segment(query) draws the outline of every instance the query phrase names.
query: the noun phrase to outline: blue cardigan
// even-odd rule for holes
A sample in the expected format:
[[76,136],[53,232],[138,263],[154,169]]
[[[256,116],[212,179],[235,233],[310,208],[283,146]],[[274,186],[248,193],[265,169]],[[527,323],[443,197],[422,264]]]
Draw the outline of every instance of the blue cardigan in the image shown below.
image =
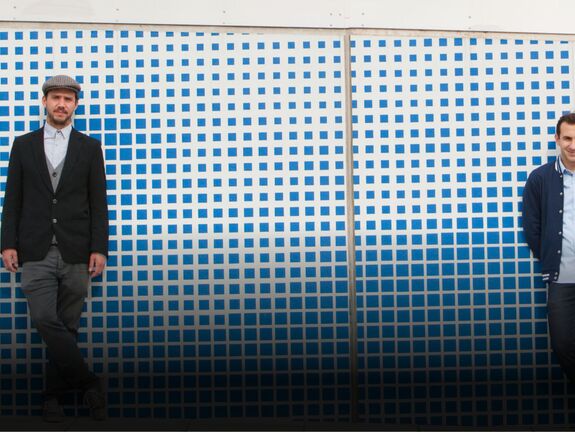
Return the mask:
[[542,277],[545,282],[553,282],[558,279],[560,266],[562,247],[563,207],[564,203],[563,184],[563,175],[560,170],[558,160],[541,166],[534,170],[529,176],[523,192],[522,223],[527,242],[535,258],[539,259],[542,265]]

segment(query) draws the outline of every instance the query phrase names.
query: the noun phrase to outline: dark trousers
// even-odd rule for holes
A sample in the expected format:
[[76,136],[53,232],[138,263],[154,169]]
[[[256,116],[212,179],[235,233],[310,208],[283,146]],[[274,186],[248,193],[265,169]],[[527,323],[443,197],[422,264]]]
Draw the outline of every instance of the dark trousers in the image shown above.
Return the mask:
[[84,390],[98,386],[98,379],[88,368],[77,345],[77,334],[81,315],[89,284],[88,264],[68,264],[64,262],[57,247],[53,246],[43,260],[23,263],[22,272],[22,290],[27,299],[32,323],[37,329],[46,345],[49,361],[46,369],[45,398],[59,397],[68,390],[73,389]]
[[562,370],[571,382],[575,384],[575,283],[551,283],[548,292],[548,316],[549,330],[552,348],[558,358]]

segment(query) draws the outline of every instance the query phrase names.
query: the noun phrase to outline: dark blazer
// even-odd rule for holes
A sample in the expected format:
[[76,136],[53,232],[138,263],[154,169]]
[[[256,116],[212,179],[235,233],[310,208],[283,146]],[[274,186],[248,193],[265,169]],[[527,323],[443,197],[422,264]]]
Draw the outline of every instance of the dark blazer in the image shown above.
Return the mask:
[[2,215],[1,238],[1,250],[12,248],[17,250],[20,263],[42,260],[46,255],[55,234],[59,249],[64,261],[69,264],[84,263],[88,264],[90,253],[95,252],[108,256],[108,217],[105,170],[101,146],[100,142],[74,129],[71,132],[65,162],[57,189],[53,189],[46,161],[44,146],[44,130],[42,128],[15,139],[10,156]]

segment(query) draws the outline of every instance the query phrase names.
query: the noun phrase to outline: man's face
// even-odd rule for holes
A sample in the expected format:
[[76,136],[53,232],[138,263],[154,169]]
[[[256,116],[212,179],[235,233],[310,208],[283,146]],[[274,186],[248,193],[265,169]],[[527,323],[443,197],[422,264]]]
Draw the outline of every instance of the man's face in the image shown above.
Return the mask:
[[73,114],[78,104],[78,100],[76,98],[76,94],[74,91],[65,89],[56,89],[48,92],[48,94],[42,98],[42,102],[47,112],[47,122],[51,125],[59,129],[67,126],[71,123]]

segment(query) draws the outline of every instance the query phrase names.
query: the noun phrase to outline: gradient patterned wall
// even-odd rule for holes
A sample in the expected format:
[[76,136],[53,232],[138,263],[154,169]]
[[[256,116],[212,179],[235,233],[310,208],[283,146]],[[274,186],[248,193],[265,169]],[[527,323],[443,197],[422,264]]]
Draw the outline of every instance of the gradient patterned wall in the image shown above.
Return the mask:
[[[40,86],[46,77],[63,71],[83,82],[83,96],[75,127],[103,140],[108,177],[111,224],[111,259],[102,280],[95,281],[82,323],[81,342],[92,366],[107,380],[111,416],[214,418],[219,417],[267,417],[348,421],[356,411],[360,421],[427,425],[564,425],[570,394],[548,347],[545,317],[545,292],[519,230],[520,193],[528,172],[554,153],[549,140],[558,114],[572,107],[572,45],[558,41],[419,36],[351,36],[353,153],[347,149],[345,51],[343,34],[205,33],[178,31],[31,29],[0,30],[0,170],[3,188],[12,138],[41,125]],[[38,413],[42,384],[43,349],[29,322],[18,278],[0,274],[0,415]],[[357,303],[357,383],[351,377],[354,320],[350,318],[350,294]],[[353,159],[354,178],[347,177],[347,161]],[[354,215],[345,210],[353,198]],[[345,193],[352,181],[355,196]]]
[[354,147],[360,359],[363,416],[395,422],[443,425],[560,424],[567,421],[564,381],[549,350],[546,322],[546,291],[538,277],[520,228],[521,192],[528,173],[554,153],[551,144],[557,117],[572,104],[571,46],[565,43],[502,39],[408,37],[362,38],[354,39]]

